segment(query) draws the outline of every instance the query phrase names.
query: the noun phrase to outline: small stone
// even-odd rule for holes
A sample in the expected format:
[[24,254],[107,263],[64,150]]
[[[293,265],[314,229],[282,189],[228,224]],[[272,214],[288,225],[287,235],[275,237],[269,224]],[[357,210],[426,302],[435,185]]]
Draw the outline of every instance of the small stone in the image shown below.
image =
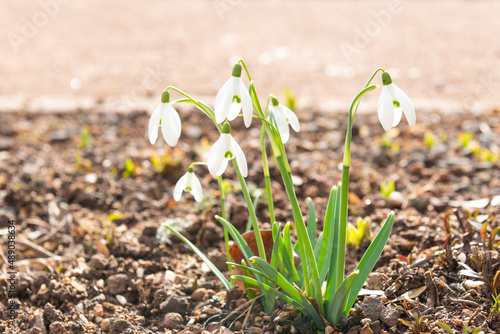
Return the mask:
[[128,323],[125,319],[117,318],[114,318],[110,319],[110,333],[113,334],[122,334],[129,326],[129,321]]
[[96,245],[96,249],[98,253],[102,254],[105,258],[109,258],[110,255],[107,241],[103,239],[99,240],[98,240],[95,245]]
[[161,312],[164,313],[170,313],[177,312],[175,313],[185,314],[187,311],[189,307],[189,303],[187,299],[183,297],[176,295],[171,295],[166,301],[161,303],[159,306]]
[[127,300],[124,296],[120,295],[116,295],[116,298],[121,305],[125,305],[127,304]]
[[105,284],[104,285],[104,281],[103,279],[99,279],[96,283],[96,287],[102,289],[104,288]]
[[48,333],[47,332],[46,326],[42,311],[40,310],[36,310],[34,314],[34,322],[33,326],[34,328],[38,328],[41,332],[40,333],[44,334]]
[[110,329],[110,321],[109,319],[106,319],[102,320],[102,321],[100,325],[101,330],[105,332],[108,332]]
[[199,288],[192,292],[191,299],[196,302],[204,300],[205,295],[207,290],[203,288]]
[[257,322],[262,321],[262,317],[257,316],[254,318],[254,322]]
[[360,328],[360,326],[353,326],[355,327],[351,327],[347,333],[348,334],[359,334]]
[[89,267],[96,270],[105,270],[108,264],[108,260],[107,259],[103,254],[99,253],[97,253],[92,256],[89,262]]
[[142,278],[144,275],[144,268],[140,267],[138,269],[137,267],[136,274],[137,278]]
[[250,327],[250,328],[253,333],[259,334],[263,333],[263,329],[258,327]]
[[127,285],[128,279],[127,275],[123,274],[116,274],[109,277],[108,276],[107,282],[109,293],[113,295],[119,294],[125,292],[127,289]]
[[103,308],[101,304],[96,304],[93,309],[94,312],[94,316],[97,317],[102,317],[104,313],[103,310]]
[[399,319],[401,315],[401,311],[395,306],[391,304],[390,304],[383,310],[380,316],[380,320],[389,327],[395,326],[399,323],[398,320]]
[[63,322],[60,321],[56,321],[51,324],[50,323],[49,330],[50,334],[63,334],[66,332],[65,327]]
[[333,334],[335,330],[334,329],[332,326],[327,326],[325,329],[325,334]]
[[373,334],[373,331],[371,329],[369,324],[365,324],[361,330],[360,330],[359,334]]
[[174,329],[179,325],[183,324],[184,321],[182,316],[178,313],[172,312],[171,313],[167,313],[164,317],[162,322],[162,326],[167,329]]
[[62,322],[63,320],[62,314],[61,311],[57,310],[49,303],[45,305],[43,313],[46,320],[49,325],[56,321],[58,322]]
[[364,301],[360,306],[362,311],[365,316],[365,317],[369,318],[373,321],[379,320],[382,312],[385,308],[380,298],[376,296],[366,296]]
[[391,209],[399,209],[402,207],[404,199],[404,197],[402,193],[395,191],[390,194],[389,199],[387,203],[387,206]]
[[467,280],[465,280],[465,282],[463,284],[467,291],[468,290],[480,290],[483,283],[479,281]]
[[381,274],[376,272],[372,272],[369,276],[366,282],[368,286],[369,289],[374,290],[381,290],[383,286],[384,280],[381,275]]
[[425,199],[420,196],[416,196],[409,198],[409,205],[414,208],[418,210],[420,212],[424,212],[426,211],[429,204],[429,201]]
[[171,271],[172,270],[167,270],[165,273],[164,278],[165,282],[168,282],[173,283],[175,280],[176,275],[175,272]]

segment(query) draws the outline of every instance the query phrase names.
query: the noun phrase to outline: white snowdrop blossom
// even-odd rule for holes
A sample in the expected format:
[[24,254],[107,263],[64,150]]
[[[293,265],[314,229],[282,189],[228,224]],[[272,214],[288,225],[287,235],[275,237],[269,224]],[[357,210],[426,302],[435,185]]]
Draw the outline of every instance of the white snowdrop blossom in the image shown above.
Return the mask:
[[247,127],[251,126],[253,109],[251,98],[249,93],[242,81],[241,76],[242,68],[240,64],[236,64],[233,69],[232,75],[221,88],[217,94],[214,107],[216,122],[220,124],[226,120],[231,121],[237,117],[241,110],[243,110],[244,125]]
[[163,137],[167,144],[173,147],[176,145],[181,134],[181,120],[176,110],[171,105],[169,102],[169,95],[168,91],[164,91],[162,95],[161,102],[153,112],[149,120],[148,133],[151,144],[155,143],[158,137],[158,130],[161,125],[161,130]]
[[416,119],[414,107],[411,101],[405,93],[393,83],[389,73],[385,72],[382,74],[383,88],[378,102],[377,111],[379,120],[386,132],[393,127],[397,126],[401,120],[403,111],[411,127],[415,126]]
[[229,160],[236,159],[236,161],[243,177],[247,177],[248,173],[247,162],[244,154],[241,148],[231,135],[230,132],[230,126],[228,122],[226,122],[221,133],[220,137],[212,147],[208,154],[208,159],[207,163],[210,174],[215,176],[219,176],[223,174],[227,167]]
[[194,197],[197,202],[201,202],[203,195],[201,183],[194,173],[192,167],[188,168],[188,172],[181,177],[176,184],[174,190],[174,200],[179,201],[184,190],[185,191],[191,193]]
[[270,106],[270,115],[273,115],[274,117],[283,143],[286,143],[289,139],[290,135],[289,124],[295,132],[300,132],[300,126],[298,118],[292,110],[285,106],[279,103],[277,99],[273,97],[272,100],[272,106]]

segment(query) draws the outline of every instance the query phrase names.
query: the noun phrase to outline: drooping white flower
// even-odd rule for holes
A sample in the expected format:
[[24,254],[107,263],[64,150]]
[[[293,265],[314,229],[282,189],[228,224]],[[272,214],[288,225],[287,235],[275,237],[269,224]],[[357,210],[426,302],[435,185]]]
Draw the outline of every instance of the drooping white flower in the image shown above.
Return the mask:
[[178,202],[180,199],[183,191],[191,193],[194,197],[197,202],[201,202],[203,195],[201,183],[194,173],[192,167],[188,168],[188,172],[181,177],[176,184],[174,190],[174,199]]
[[148,132],[150,143],[154,144],[158,137],[158,131],[161,123],[161,130],[164,140],[172,147],[176,145],[181,133],[181,120],[176,110],[171,105],[169,102],[169,91],[164,91],[162,95],[161,102],[152,114],[149,121]]
[[219,176],[223,174],[227,167],[229,160],[235,159],[241,172],[244,177],[248,176],[247,162],[244,154],[241,148],[231,135],[230,132],[230,126],[228,122],[226,122],[223,127],[220,137],[212,147],[208,154],[208,159],[207,163],[210,174],[215,176]]
[[243,83],[241,76],[242,68],[240,64],[236,64],[233,68],[232,75],[221,88],[217,94],[214,109],[216,120],[216,122],[220,124],[226,120],[231,121],[237,117],[241,110],[243,110],[244,125],[247,127],[251,126],[253,109],[251,98],[249,93]]
[[286,143],[289,139],[290,135],[289,124],[296,132],[300,132],[300,126],[299,121],[296,115],[292,110],[285,106],[279,103],[277,99],[274,96],[272,99],[272,105],[268,108],[270,108],[270,115],[273,115],[276,121],[277,126],[283,143]]
[[404,112],[410,126],[413,127],[416,121],[415,111],[412,103],[406,94],[393,83],[389,73],[385,72],[382,75],[383,87],[382,92],[379,99],[377,109],[379,120],[385,131],[387,131],[398,125],[402,117],[402,113]]

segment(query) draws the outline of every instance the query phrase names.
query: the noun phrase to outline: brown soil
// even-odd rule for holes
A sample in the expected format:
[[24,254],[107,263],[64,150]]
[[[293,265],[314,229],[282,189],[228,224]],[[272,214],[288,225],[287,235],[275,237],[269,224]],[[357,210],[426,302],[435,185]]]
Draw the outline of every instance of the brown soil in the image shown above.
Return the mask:
[[[210,146],[217,138],[217,132],[199,112],[189,110],[183,113],[183,134],[177,147],[172,150],[161,142],[152,147],[145,137],[148,114],[55,114],[33,115],[3,114],[0,126],[0,229],[7,228],[10,219],[14,219],[16,228],[16,293],[20,306],[13,326],[6,321],[9,283],[6,272],[10,270],[3,262],[0,283],[0,333],[164,333],[166,327],[181,333],[305,333],[316,332],[310,320],[280,301],[271,315],[263,314],[258,301],[249,304],[240,290],[225,291],[222,285],[186,246],[161,228],[163,222],[175,225],[223,270],[225,266],[222,228],[213,217],[220,212],[215,181],[202,166],[196,169],[204,187],[205,200],[198,204],[188,194],[178,203],[172,199],[173,186],[192,160],[204,160]],[[414,323],[413,314],[423,316],[423,332],[442,333],[435,323],[442,320],[458,332],[465,321],[487,333],[499,333],[499,313],[490,313],[493,301],[487,287],[475,284],[477,280],[459,274],[458,259],[465,253],[467,264],[491,282],[499,269],[500,260],[498,251],[484,246],[479,232],[467,217],[467,211],[480,214],[475,220],[487,219],[489,233],[500,225],[500,169],[498,163],[485,161],[461,145],[458,135],[470,132],[480,145],[498,154],[500,126],[498,111],[491,111],[478,118],[461,114],[419,114],[416,128],[411,129],[404,123],[385,134],[374,115],[357,115],[352,158],[350,220],[355,224],[359,216],[369,220],[374,233],[392,208],[396,213],[396,222],[388,244],[368,283],[368,288],[384,290],[382,297],[359,296],[355,311],[336,328],[328,328],[327,333],[411,333],[411,329],[397,319]],[[330,187],[340,180],[346,116],[300,111],[301,132],[293,135],[287,146],[298,197],[306,213],[306,197],[313,198],[321,227]],[[233,133],[245,152],[250,166],[248,182],[252,192],[264,187],[258,152],[259,142],[257,129],[246,130],[241,124],[234,124]],[[234,188],[228,198],[229,220],[243,232],[248,217],[231,167],[225,175]],[[271,162],[277,219],[283,223],[293,218],[276,166]],[[352,270],[369,243],[349,248],[347,267]],[[443,248],[447,235],[444,218],[450,212],[449,242],[456,241],[452,252],[434,256]],[[396,193],[387,201],[380,193],[380,183],[395,181]],[[91,145],[82,148],[80,132],[87,125],[91,134]],[[167,156],[161,173],[151,165],[151,156]],[[258,218],[267,226],[268,212],[263,201],[258,208]],[[135,168],[130,177],[123,177],[127,157],[133,160]],[[435,136],[434,145],[426,146],[425,133]]]

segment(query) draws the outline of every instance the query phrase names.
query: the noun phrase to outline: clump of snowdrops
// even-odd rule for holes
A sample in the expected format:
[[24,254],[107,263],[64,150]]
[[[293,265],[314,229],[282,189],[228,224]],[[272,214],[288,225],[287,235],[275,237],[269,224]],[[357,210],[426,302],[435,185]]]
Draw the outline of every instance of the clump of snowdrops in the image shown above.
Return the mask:
[[[295,131],[300,131],[299,120],[293,111],[280,103],[275,96],[269,95],[266,104],[262,105],[245,62],[241,60],[234,65],[231,77],[227,80],[217,94],[213,109],[207,104],[172,86],[167,87],[161,96],[161,102],[151,115],[148,131],[150,142],[155,144],[160,128],[164,139],[171,146],[175,146],[181,134],[181,120],[173,105],[180,103],[192,104],[204,113],[221,135],[209,150],[207,162],[193,162],[174,188],[174,199],[179,200],[183,192],[190,192],[196,201],[201,201],[203,197],[202,186],[194,171],[206,166],[210,174],[218,179],[222,215],[215,218],[223,225],[228,262],[229,279],[194,245],[170,226],[166,226],[200,256],[228,290],[238,280],[244,283],[249,296],[254,296],[257,289],[264,309],[268,314],[273,310],[277,296],[291,304],[313,319],[319,329],[324,329],[327,324],[336,325],[348,314],[369,275],[381,254],[390,234],[394,221],[394,212],[390,213],[354,271],[346,275],[345,264],[348,218],[348,196],[352,127],[361,98],[367,93],[379,87],[371,82],[380,71],[383,85],[377,108],[379,120],[386,131],[399,124],[404,113],[411,127],[415,124],[415,113],[412,103],[405,93],[392,83],[391,76],[383,68],[378,68],[352,102],[348,115],[341,182],[332,187],[327,206],[323,229],[317,238],[315,211],[311,201],[309,205],[307,225],[292,183],[292,176],[285,146],[290,136],[290,127]],[[245,179],[248,173],[247,161],[244,152],[232,135],[230,123],[237,117],[243,117],[245,127],[260,126],[261,153],[267,203],[274,242],[270,259],[266,257],[266,252],[253,202]],[[227,218],[223,178],[227,166],[231,161],[242,189],[258,251],[255,255],[242,236]],[[269,156],[279,168],[292,209],[293,223],[288,222],[284,226],[276,222],[269,169]],[[243,253],[242,263],[232,263],[229,253],[229,235]],[[173,101],[169,97],[172,92],[181,95],[180,99]],[[242,79],[242,73],[250,81],[248,90]],[[294,254],[298,254],[300,261],[297,267],[294,261]],[[231,274],[235,267],[241,268],[238,275]],[[296,242],[292,243],[292,233],[296,234]],[[332,143],[332,149],[336,147],[336,143]]]

